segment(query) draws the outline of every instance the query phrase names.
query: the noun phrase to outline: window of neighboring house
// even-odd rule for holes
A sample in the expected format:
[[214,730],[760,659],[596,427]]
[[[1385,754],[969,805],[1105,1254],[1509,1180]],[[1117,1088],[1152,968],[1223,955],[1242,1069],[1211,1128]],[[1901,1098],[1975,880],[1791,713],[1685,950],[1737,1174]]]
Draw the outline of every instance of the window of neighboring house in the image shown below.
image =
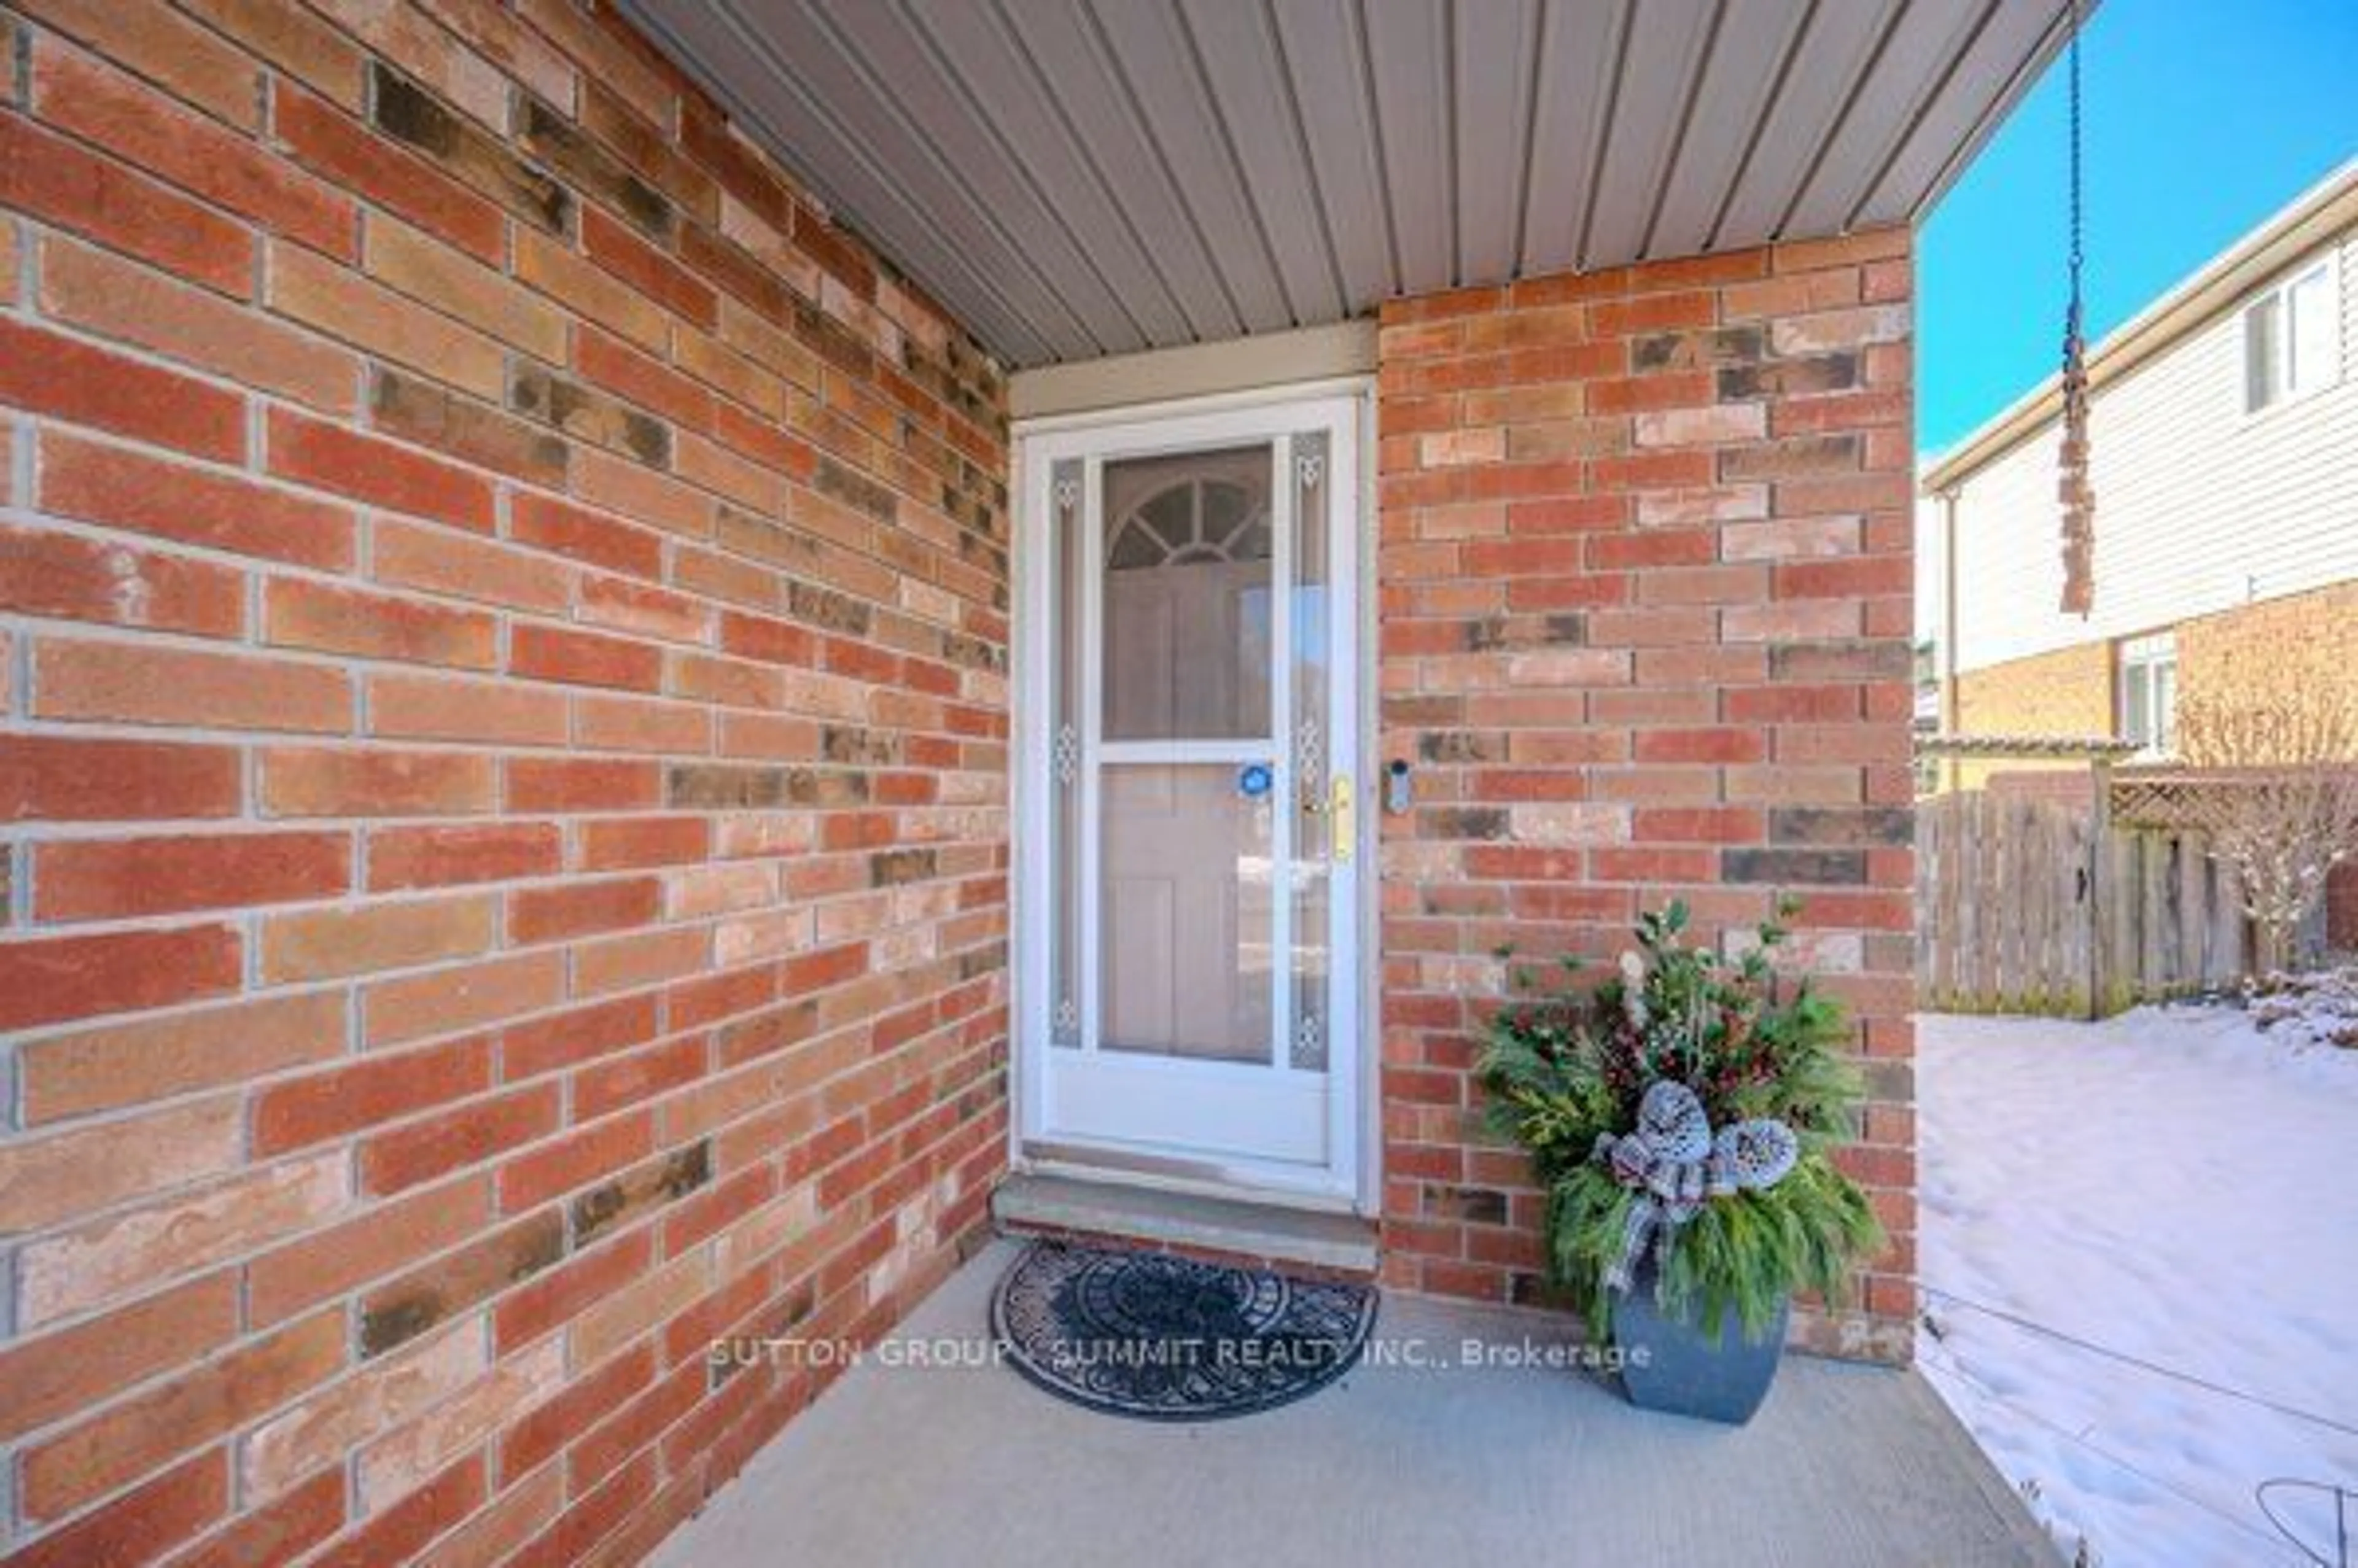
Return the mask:
[[2146,752],[2165,754],[2174,751],[2178,662],[2173,634],[2163,633],[2125,640],[2119,646],[2119,731],[2122,739],[2135,742]]
[[2340,354],[2338,308],[2330,259],[2310,266],[2268,290],[2244,309],[2245,411],[2252,414],[2329,386],[2338,377]]

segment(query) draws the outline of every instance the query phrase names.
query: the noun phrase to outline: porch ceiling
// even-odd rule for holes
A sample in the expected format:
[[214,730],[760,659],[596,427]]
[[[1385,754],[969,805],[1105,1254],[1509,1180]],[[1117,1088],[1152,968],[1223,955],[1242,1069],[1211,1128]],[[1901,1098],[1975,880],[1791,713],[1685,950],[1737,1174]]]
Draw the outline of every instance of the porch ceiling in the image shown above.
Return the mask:
[[1015,368],[1345,319],[1392,296],[1801,238],[1917,218],[2065,39],[2069,0],[620,0],[622,7],[849,223],[866,233]]

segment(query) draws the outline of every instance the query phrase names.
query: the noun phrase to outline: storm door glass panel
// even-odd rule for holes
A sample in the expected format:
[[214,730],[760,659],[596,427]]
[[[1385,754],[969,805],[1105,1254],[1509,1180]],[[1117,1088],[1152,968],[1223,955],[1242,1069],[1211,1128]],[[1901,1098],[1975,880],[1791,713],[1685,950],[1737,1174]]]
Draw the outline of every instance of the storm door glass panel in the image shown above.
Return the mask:
[[1260,446],[1110,462],[1103,470],[1102,740],[1112,742],[1266,740],[1271,730],[1272,544],[1270,519],[1271,448]]
[[1101,774],[1100,1035],[1102,1049],[1202,1059],[1265,1063],[1271,1055],[1272,989],[1271,795],[1240,793],[1235,764],[1109,764]]
[[1081,792],[1079,785],[1081,674],[1084,666],[1081,557],[1084,544],[1081,496],[1084,464],[1069,460],[1057,464],[1052,477],[1055,591],[1052,603],[1055,666],[1051,780],[1053,793],[1050,867],[1055,892],[1051,965],[1052,1045],[1076,1049],[1080,1043],[1079,970]]
[[1327,446],[1324,434],[1306,434],[1291,442],[1293,542],[1288,606],[1292,661],[1291,708],[1294,716],[1293,766],[1297,816],[1293,864],[1289,968],[1293,1008],[1286,1059],[1296,1069],[1323,1072],[1327,1065],[1330,970],[1330,871],[1336,828],[1329,784],[1332,757],[1328,728],[1333,651],[1327,556]]

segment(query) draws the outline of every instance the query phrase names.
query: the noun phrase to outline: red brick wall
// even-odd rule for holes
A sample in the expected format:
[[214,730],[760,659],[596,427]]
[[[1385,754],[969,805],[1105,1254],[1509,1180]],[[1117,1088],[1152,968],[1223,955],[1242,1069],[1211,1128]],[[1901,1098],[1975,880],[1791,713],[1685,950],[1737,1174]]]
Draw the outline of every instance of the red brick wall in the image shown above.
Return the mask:
[[1503,984],[1502,943],[1543,964],[1564,951],[1612,957],[1639,911],[1684,897],[1708,935],[1757,923],[1783,890],[1806,897],[1799,955],[1854,1006],[1875,1098],[1847,1166],[1871,1186],[1895,1244],[1865,1280],[1855,1313],[1803,1325],[1811,1344],[1904,1358],[1913,1264],[1910,986],[1910,263],[1908,235],[1892,232],[1409,300],[1384,311],[1381,356],[1381,674],[1385,754],[1419,763],[1414,814],[1385,820],[1383,915],[1386,1277],[1401,1285],[1487,1298],[1525,1297],[1538,1282],[1540,1201],[1520,1156],[1478,1140],[1470,1060]]
[[635,1558],[810,1396],[810,1376],[783,1367],[715,1375],[704,1349],[721,1332],[878,1333],[978,1235],[1003,1150],[1005,432],[999,377],[960,332],[827,219],[637,42],[563,0],[390,4],[19,0],[0,144],[0,1552],[17,1564],[287,1561],[333,1539],[341,1563],[405,1561],[438,1536],[438,1562],[568,1563]]

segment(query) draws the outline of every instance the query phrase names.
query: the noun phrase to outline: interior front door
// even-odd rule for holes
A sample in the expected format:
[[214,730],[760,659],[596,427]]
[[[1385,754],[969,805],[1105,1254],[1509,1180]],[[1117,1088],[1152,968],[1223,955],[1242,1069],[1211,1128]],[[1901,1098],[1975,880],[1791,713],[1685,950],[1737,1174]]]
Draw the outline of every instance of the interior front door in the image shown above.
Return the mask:
[[1042,1156],[1202,1175],[1236,1184],[1347,1195],[1354,1184],[1357,1071],[1356,405],[1344,399],[1075,431],[1027,441],[1026,682],[1022,1099],[1027,1146]]

